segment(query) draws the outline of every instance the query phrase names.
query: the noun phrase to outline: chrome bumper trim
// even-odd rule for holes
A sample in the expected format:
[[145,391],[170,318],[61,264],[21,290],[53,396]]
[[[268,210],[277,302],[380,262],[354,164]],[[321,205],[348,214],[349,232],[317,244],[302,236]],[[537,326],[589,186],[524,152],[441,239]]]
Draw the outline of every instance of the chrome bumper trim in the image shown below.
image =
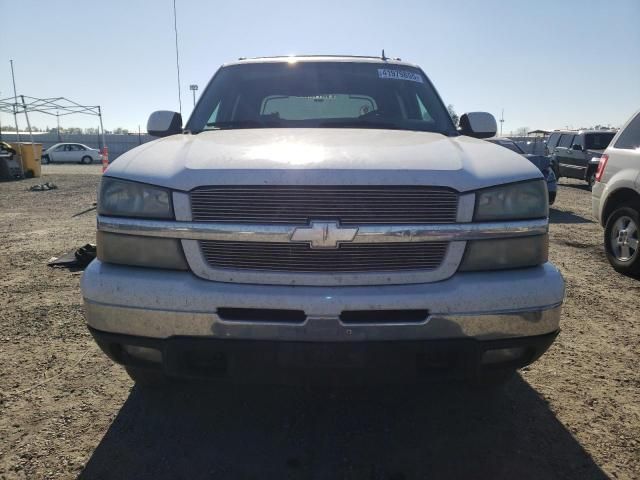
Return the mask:
[[[173,221],[110,217],[99,215],[97,221],[98,230],[122,234],[181,239],[186,240],[205,240],[259,242],[289,242],[298,225],[237,224]],[[505,238],[545,234],[548,230],[548,219],[516,221],[443,224],[404,225],[360,225],[352,243],[361,243],[445,241],[461,241]]]
[[155,338],[167,338],[173,336],[189,336],[238,339],[296,341],[358,341],[473,338],[485,340],[541,335],[558,330],[561,311],[560,305],[546,307],[535,310],[504,312],[484,312],[464,314],[432,314],[422,323],[345,324],[335,317],[319,317],[309,316],[303,324],[292,324],[272,322],[231,322],[220,319],[215,313],[172,311],[134,308],[97,303],[84,299],[87,323],[93,328],[107,332]]

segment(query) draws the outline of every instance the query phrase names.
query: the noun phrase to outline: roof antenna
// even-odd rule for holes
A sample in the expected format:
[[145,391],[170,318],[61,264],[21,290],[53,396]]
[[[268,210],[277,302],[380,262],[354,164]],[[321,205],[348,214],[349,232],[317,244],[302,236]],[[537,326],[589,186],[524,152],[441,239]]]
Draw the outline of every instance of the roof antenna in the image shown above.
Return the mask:
[[387,59],[387,57],[386,57],[384,49],[382,49],[382,52],[381,59],[386,61]]

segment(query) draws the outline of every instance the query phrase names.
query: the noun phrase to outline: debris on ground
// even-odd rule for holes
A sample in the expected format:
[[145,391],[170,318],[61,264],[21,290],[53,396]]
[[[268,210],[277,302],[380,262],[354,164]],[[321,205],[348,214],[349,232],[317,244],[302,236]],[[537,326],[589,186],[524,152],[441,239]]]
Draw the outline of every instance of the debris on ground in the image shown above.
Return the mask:
[[82,215],[91,211],[92,211],[96,210],[97,206],[97,202],[93,202],[92,206],[75,214],[70,217],[73,218],[74,218]]
[[96,245],[92,244],[87,244],[74,251],[66,253],[58,257],[52,257],[47,264],[52,267],[57,268],[67,268],[76,270],[85,268],[96,256]]
[[33,185],[28,189],[31,191],[44,191],[53,190],[58,188],[57,185],[51,182],[45,182],[47,183]]

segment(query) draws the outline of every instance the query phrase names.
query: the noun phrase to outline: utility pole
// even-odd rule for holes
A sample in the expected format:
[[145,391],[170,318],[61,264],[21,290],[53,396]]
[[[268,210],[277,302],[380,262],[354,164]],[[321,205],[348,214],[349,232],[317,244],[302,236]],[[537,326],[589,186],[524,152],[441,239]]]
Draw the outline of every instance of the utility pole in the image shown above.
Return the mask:
[[189,87],[193,94],[193,105],[195,109],[196,99],[196,92],[198,89],[198,85],[196,84],[191,84],[190,87]]
[[14,70],[13,61],[11,58],[10,62],[12,78],[14,94],[14,102],[13,109],[14,119],[16,131],[16,141],[20,143],[20,138],[18,125],[17,116],[18,101],[16,88]]
[[500,123],[500,135],[501,137],[503,132],[504,114],[504,109],[502,109]]
[[180,68],[179,63],[178,38],[177,21],[176,4],[176,0],[173,0],[174,27],[175,37],[176,62],[177,72],[178,91],[179,109],[180,114],[182,113],[181,94]]

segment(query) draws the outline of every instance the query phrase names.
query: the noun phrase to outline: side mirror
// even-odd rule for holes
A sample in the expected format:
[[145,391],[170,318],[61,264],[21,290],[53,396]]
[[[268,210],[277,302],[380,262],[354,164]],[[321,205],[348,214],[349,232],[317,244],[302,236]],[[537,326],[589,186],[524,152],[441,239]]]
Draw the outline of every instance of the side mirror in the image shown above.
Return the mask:
[[486,112],[471,112],[461,115],[459,122],[459,131],[464,135],[465,135],[477,138],[489,138],[495,136],[497,132],[497,124],[494,116]]
[[180,113],[169,111],[155,111],[150,116],[147,125],[147,130],[150,135],[161,137],[177,134],[182,132],[182,118]]
[[583,150],[582,146],[578,144],[574,144],[572,147],[573,150],[581,151]]

